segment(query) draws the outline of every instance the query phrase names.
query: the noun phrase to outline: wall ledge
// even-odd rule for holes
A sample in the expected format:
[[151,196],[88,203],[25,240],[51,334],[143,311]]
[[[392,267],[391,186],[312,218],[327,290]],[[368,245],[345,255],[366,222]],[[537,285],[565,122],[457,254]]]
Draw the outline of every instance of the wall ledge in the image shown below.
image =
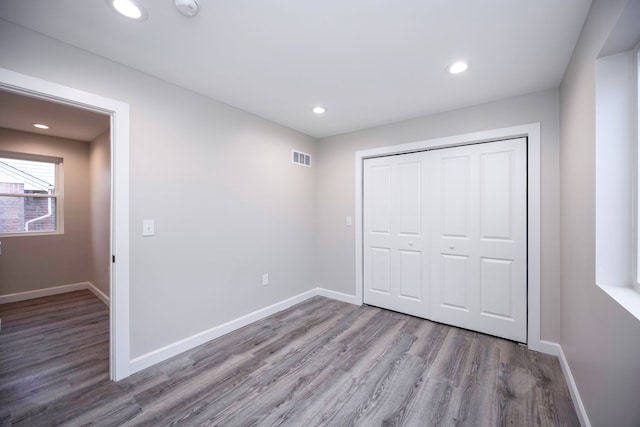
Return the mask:
[[597,284],[597,286],[601,289],[617,303],[630,313],[636,320],[640,321],[640,293],[631,287],[605,285]]

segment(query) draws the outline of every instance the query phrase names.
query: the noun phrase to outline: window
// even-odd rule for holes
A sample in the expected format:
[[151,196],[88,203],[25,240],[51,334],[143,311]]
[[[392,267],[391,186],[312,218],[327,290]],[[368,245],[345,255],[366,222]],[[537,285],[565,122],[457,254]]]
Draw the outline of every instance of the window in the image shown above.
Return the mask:
[[50,157],[0,151],[0,236],[51,233],[58,233],[62,232],[61,207],[62,159]]
[[638,92],[638,44],[627,50],[612,49],[606,42],[604,49],[607,54],[597,58],[595,75],[596,125],[595,157],[596,179],[596,285],[640,321],[640,144],[638,140],[638,104],[640,96]]

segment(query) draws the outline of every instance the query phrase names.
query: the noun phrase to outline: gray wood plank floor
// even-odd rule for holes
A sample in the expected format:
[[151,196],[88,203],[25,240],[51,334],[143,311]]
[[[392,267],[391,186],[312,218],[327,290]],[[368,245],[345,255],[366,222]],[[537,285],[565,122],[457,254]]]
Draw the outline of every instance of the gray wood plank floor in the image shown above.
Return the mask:
[[0,305],[0,425],[14,426],[82,425],[117,426],[123,425],[320,426],[575,426],[579,424],[557,359],[504,340],[372,307],[358,307],[318,296],[113,384],[108,379],[108,309],[87,290],[28,301]]

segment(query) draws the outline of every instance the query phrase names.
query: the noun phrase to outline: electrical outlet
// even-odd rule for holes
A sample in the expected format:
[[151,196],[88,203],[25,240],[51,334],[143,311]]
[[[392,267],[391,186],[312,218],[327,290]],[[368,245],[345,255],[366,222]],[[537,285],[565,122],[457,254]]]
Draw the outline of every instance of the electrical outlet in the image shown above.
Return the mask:
[[262,276],[262,285],[264,286],[269,285],[269,275],[268,273],[264,273]]

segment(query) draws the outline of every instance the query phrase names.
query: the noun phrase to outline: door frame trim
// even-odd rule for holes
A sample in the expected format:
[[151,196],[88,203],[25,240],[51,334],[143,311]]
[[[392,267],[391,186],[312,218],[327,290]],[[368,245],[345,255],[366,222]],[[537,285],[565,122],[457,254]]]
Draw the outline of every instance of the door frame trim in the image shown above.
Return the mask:
[[117,257],[117,263],[111,263],[110,292],[110,376],[112,380],[117,381],[128,376],[130,372],[129,309],[129,180],[129,127],[130,123],[129,104],[6,69],[0,67],[0,88],[12,92],[55,102],[82,109],[105,113],[110,116],[111,180],[111,254]]
[[367,158],[401,154],[431,149],[457,146],[522,137],[528,137],[527,152],[527,300],[527,345],[530,350],[545,351],[540,335],[541,306],[540,285],[541,272],[540,267],[541,231],[540,166],[541,162],[540,143],[540,122],[439,138],[357,151],[355,155],[355,255],[355,304],[363,304],[363,211],[363,162]]

